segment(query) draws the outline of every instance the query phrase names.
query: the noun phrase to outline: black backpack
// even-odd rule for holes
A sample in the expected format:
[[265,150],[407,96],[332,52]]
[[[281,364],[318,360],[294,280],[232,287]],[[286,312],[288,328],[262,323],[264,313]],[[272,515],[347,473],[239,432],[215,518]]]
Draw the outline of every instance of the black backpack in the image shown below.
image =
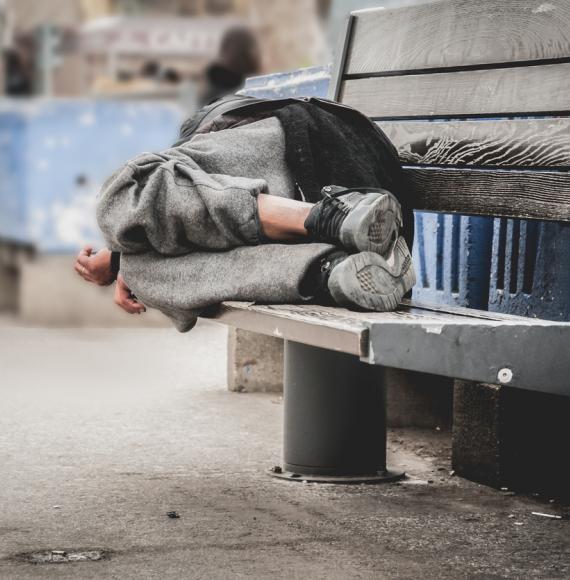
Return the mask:
[[203,107],[183,123],[180,132],[179,139],[173,146],[181,145],[186,142],[197,132],[199,128],[221,116],[230,113],[246,116],[264,112],[271,112],[296,102],[306,102],[317,105],[338,115],[358,115],[364,117],[361,113],[350,107],[327,99],[312,97],[292,97],[277,99],[260,98],[236,94],[232,94],[215,101]]
[[[325,99],[314,97],[293,97],[277,99],[266,99],[234,94],[224,97],[205,106],[182,124],[180,137],[174,146],[178,146],[190,140],[202,126],[226,114],[238,115],[244,117],[256,116],[261,113],[270,113],[296,103],[308,103],[331,113],[354,127],[365,127],[373,130],[377,138],[375,149],[381,155],[376,161],[384,167],[385,173],[382,186],[391,190],[400,200],[404,214],[404,234],[410,246],[413,242],[414,221],[409,187],[401,166],[396,149],[385,134],[373,121],[357,110],[349,106]],[[319,201],[320,197],[316,189],[312,194],[305,189],[305,195],[300,195],[303,200],[313,202]],[[302,191],[299,183],[303,181],[298,174],[299,170],[298,164],[289,162],[290,166],[293,170],[298,190]],[[356,187],[362,184],[347,184]],[[359,138],[358,133],[354,139]]]

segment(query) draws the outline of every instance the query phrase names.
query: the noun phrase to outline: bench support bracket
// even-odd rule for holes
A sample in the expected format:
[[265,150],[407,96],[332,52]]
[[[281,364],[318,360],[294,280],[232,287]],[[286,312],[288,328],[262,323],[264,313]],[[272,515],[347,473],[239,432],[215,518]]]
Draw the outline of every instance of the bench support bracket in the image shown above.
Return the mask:
[[355,356],[285,340],[284,405],[284,467],[272,470],[272,475],[291,480],[336,483],[371,483],[396,480],[403,477],[404,473],[386,470],[386,407],[383,368],[363,363]]

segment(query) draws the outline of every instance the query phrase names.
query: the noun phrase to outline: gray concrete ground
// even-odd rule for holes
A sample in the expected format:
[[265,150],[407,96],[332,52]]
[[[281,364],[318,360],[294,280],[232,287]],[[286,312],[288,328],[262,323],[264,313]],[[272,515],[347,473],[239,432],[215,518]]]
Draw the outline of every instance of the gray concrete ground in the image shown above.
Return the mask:
[[[393,430],[390,435],[390,459],[413,477],[399,484],[348,487],[284,482],[267,477],[263,470],[279,462],[282,406],[278,395],[229,393],[225,388],[226,328],[204,323],[186,336],[167,329],[125,330],[46,330],[5,326],[0,331],[0,579],[54,578],[190,578],[380,579],[385,578],[569,578],[569,521],[532,516],[533,511],[568,516],[567,508],[542,498],[523,497],[473,484],[449,474],[449,433],[434,431]],[[107,549],[109,560],[54,564],[30,564],[20,555],[32,550]],[[178,511],[179,520],[166,517],[170,510]]]

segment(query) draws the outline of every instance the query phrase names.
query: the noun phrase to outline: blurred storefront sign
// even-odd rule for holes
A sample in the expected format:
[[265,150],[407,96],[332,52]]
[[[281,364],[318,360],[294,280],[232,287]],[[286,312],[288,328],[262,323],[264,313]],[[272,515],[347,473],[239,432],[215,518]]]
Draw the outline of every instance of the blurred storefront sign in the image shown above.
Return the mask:
[[160,19],[140,17],[112,17],[89,22],[79,29],[79,46],[84,53],[112,53],[116,55],[175,56],[183,56],[187,57],[198,56],[210,57],[216,54],[222,35],[230,27],[242,23],[237,18],[164,18]]

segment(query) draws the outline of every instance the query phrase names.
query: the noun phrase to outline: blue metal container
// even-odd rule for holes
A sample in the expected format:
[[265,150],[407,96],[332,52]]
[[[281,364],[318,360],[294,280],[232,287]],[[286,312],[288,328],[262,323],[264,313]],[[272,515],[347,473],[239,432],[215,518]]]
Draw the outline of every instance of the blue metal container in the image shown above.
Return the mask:
[[176,105],[154,102],[95,100],[57,100],[40,99],[10,101],[2,107],[0,119],[0,235],[34,242],[40,250],[46,252],[73,252],[85,242],[100,245],[102,241],[95,220],[96,197],[104,180],[123,163],[144,151],[154,151],[169,147],[175,141],[184,112]]
[[570,321],[570,225],[544,222],[498,218],[494,220],[491,280],[489,298],[489,310],[545,319],[563,321]]

